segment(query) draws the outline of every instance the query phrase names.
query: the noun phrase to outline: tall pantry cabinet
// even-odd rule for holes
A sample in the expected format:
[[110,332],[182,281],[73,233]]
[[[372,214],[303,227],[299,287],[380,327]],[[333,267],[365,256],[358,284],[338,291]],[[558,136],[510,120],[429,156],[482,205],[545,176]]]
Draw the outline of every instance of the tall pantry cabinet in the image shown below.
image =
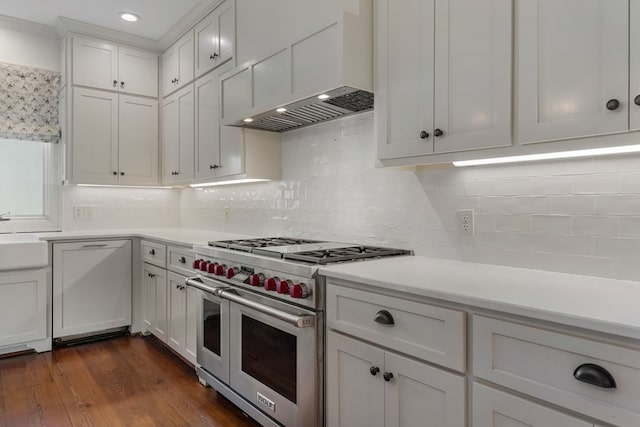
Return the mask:
[[158,61],[156,53],[74,34],[67,34],[63,42],[64,80],[67,84],[65,91],[66,103],[63,109],[67,118],[63,123],[63,139],[66,143],[65,179],[71,183],[102,184],[127,184],[142,185],[158,183]]

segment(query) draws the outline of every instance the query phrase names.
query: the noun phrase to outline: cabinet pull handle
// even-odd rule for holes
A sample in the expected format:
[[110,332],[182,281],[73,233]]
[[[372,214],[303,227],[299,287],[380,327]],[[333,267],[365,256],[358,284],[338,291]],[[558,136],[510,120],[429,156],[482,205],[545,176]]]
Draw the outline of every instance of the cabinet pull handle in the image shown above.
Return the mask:
[[125,175],[125,172],[120,172],[120,175],[123,176]]
[[187,263],[186,262],[186,258],[184,257],[180,257],[178,261],[183,264]]
[[637,95],[634,99],[634,103],[638,106],[640,106],[640,95]]
[[213,60],[219,56],[218,53],[214,53],[210,55],[210,59]]
[[434,130],[434,135],[435,137],[439,137],[445,134],[444,133],[441,129],[438,129],[440,128]]
[[220,167],[219,165],[210,165],[209,168],[212,169],[216,169]]
[[97,248],[109,246],[105,243],[103,244],[87,244],[83,245],[83,248]]
[[117,80],[113,80],[113,87],[117,87],[117,82],[118,84]]
[[421,139],[425,139],[429,138],[429,133],[423,130],[423,131],[420,132],[419,136]]
[[604,368],[598,365],[586,363],[579,366],[574,372],[574,377],[579,381],[599,387],[604,388],[616,388],[616,384],[612,375]]
[[394,377],[392,373],[386,372],[383,375],[383,377],[386,382],[390,382],[393,378]]
[[125,82],[123,81],[120,82],[120,87],[123,88],[124,88],[125,84]]
[[113,170],[112,175],[117,176],[118,173],[115,171],[114,172]]
[[156,277],[156,275],[151,273],[147,273],[148,275],[148,277],[152,278]]
[[395,323],[393,317],[389,311],[385,310],[381,310],[376,313],[376,314],[374,318],[374,321],[381,324],[390,325],[394,325]]
[[371,375],[376,376],[380,371],[379,367],[375,366],[371,366],[370,369],[370,371]]
[[151,249],[149,252],[150,255],[154,255],[156,254],[155,249]]
[[611,111],[613,111],[619,108],[620,104],[620,102],[616,99],[610,99],[606,104],[606,108]]

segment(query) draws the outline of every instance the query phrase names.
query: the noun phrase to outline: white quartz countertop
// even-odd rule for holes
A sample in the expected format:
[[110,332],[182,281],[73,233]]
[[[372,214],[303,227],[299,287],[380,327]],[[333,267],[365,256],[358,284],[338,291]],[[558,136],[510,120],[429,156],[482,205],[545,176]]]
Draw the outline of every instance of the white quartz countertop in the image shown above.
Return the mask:
[[139,228],[137,229],[117,229],[95,230],[81,230],[41,233],[35,233],[43,240],[53,241],[74,240],[116,238],[137,237],[182,246],[205,245],[210,241],[217,240],[223,240],[245,238],[254,236],[240,235],[216,231],[182,228]]
[[327,277],[346,280],[402,293],[416,295],[512,314],[574,326],[640,340],[640,282],[627,281],[482,264],[415,256],[406,256],[323,267],[319,272]]

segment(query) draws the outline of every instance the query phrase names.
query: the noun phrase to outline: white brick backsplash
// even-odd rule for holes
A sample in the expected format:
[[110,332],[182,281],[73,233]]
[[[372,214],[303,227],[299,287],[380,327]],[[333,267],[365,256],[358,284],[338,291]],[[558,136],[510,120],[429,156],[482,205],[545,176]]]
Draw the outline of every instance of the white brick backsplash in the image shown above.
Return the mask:
[[571,228],[571,223],[572,217],[567,215],[532,215],[531,219],[532,231],[537,233],[552,234],[566,234],[570,232]]
[[[157,193],[146,203],[135,203],[135,207],[118,216],[115,208],[111,213],[123,224],[151,221],[169,223],[178,222],[184,226],[258,235],[289,235],[411,248],[420,255],[607,277],[640,280],[640,263],[628,256],[640,234],[640,156],[581,159],[469,168],[437,167],[418,167],[416,171],[376,168],[372,113],[366,113],[282,134],[282,181],[198,190],[168,191],[179,197]],[[475,209],[475,236],[463,236],[456,230],[458,209]],[[128,203],[108,195],[103,205]],[[70,198],[78,205],[91,197],[77,194]],[[224,206],[230,207],[230,217],[225,219]]]
[[629,194],[627,195],[619,195],[601,196],[596,199],[596,213],[600,215],[638,215],[640,212],[640,195]]
[[572,214],[576,215],[583,214],[593,214],[595,207],[595,196],[585,195],[573,195],[569,196],[556,196],[551,198],[551,210],[553,214]]
[[619,219],[615,217],[597,216],[576,216],[573,220],[572,228],[571,230],[573,235],[598,236],[618,236],[620,227]]

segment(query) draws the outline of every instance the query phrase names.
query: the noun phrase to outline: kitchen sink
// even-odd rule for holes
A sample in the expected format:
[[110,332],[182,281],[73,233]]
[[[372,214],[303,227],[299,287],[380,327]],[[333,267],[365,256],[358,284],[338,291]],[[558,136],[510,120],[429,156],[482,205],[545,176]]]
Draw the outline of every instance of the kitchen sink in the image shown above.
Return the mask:
[[31,234],[0,234],[0,271],[17,270],[32,269],[44,267],[48,265],[48,250],[46,241],[40,241],[37,235]]

